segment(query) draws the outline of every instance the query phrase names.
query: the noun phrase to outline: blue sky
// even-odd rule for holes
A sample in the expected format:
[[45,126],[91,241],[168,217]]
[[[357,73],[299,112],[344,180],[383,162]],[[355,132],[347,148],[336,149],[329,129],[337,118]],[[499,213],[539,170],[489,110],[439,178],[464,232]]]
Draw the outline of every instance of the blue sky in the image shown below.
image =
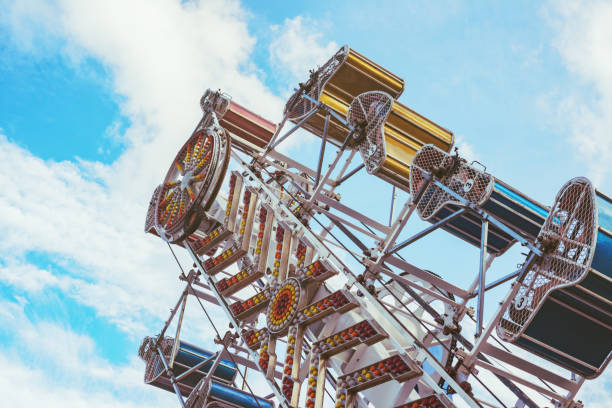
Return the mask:
[[[80,1],[0,1],[0,230],[6,231],[0,239],[0,323],[8,329],[0,333],[0,363],[16,366],[14,379],[0,375],[0,389],[19,389],[11,406],[21,406],[42,399],[59,406],[78,406],[93,392],[105,406],[163,405],[171,401],[165,394],[141,385],[142,366],[135,357],[138,340],[157,331],[180,290],[176,269],[164,245],[141,232],[150,193],[199,118],[199,96],[208,87],[225,89],[239,102],[274,120],[279,120],[287,95],[309,69],[325,61],[340,45],[348,44],[405,79],[406,87],[400,101],[455,132],[461,152],[484,163],[493,174],[541,202],[550,204],[561,185],[574,176],[587,175],[605,192],[611,195],[612,123],[612,49],[611,2],[466,2],[462,1],[361,3],[353,1],[269,2]],[[476,251],[441,232],[430,241],[405,252],[417,264],[448,273],[448,280],[460,282],[474,263]],[[391,189],[363,175],[347,192],[347,199],[358,199],[384,220],[385,203]],[[609,374],[586,385],[582,398],[604,407],[612,387]],[[288,152],[313,158],[319,146],[305,138],[290,142]],[[500,276],[520,260],[518,249],[494,265],[493,276]],[[437,248],[448,250],[449,258],[435,259],[428,255]],[[202,338],[206,328],[194,324],[189,333]],[[41,393],[26,396],[30,377]],[[364,182],[377,194],[361,197]],[[82,367],[73,356],[88,361]]]

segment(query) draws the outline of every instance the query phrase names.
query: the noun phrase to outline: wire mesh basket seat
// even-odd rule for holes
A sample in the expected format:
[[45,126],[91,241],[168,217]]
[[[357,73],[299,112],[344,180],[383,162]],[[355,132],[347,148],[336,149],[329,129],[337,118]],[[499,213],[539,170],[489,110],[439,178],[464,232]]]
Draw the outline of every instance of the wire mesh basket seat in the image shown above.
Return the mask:
[[[337,53],[318,69],[312,72],[308,80],[299,87],[286,103],[284,113],[291,122],[296,123],[306,119],[302,126],[321,138],[325,125],[325,112],[319,110],[318,103],[323,104],[341,117],[346,117],[349,106],[354,98],[364,92],[377,90],[386,92],[394,98],[399,97],[403,91],[404,80],[347,46],[343,46]],[[327,129],[329,141],[339,145],[343,143],[349,131],[343,123],[332,116],[329,121]]]
[[432,144],[446,152],[450,151],[454,142],[453,133],[413,111],[393,98],[391,94],[381,91],[371,91],[360,94],[352,101],[347,113],[347,119],[348,123],[359,130],[359,150],[364,161],[368,173],[375,175],[405,190],[409,190],[409,173],[411,160],[417,152],[423,145]]
[[575,178],[566,183],[557,195],[554,205],[541,230],[539,237],[546,252],[523,279],[517,293],[497,327],[497,333],[502,338],[588,378],[594,378],[604,370],[610,359],[612,348],[612,232],[612,200],[593,188],[592,184],[585,178]]

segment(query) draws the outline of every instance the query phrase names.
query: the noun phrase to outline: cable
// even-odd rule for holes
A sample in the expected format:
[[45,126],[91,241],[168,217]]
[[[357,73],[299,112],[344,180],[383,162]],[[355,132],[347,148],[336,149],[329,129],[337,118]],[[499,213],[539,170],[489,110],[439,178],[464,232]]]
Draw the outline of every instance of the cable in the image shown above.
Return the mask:
[[[411,314],[413,318],[419,322],[428,333],[443,347],[450,353],[451,352],[450,348],[446,347],[444,344],[413,312],[395,295],[379,277],[375,277],[401,305]],[[464,365],[460,359],[460,364],[465,367],[482,386],[503,406],[507,408],[507,406],[486,386],[468,367]],[[432,358],[436,358],[424,347],[423,348]]]
[[[457,335],[453,333],[453,338],[458,338],[461,342],[463,344],[471,350],[473,346],[470,342],[461,335]],[[507,352],[512,354],[511,350],[504,345],[498,338],[494,336],[490,336],[497,344]],[[552,391],[556,393],[557,391],[550,386],[547,382],[540,377],[536,376],[544,385]],[[443,291],[437,286],[432,284],[432,287],[437,290],[440,294],[445,295],[444,291]],[[524,397],[517,395],[518,398],[524,400],[525,397],[528,398],[524,392],[519,388],[515,386],[524,396]],[[545,395],[538,391],[533,390],[536,392],[544,399],[547,400],[549,397]],[[473,322],[477,322],[476,321],[473,316],[466,314]],[[395,253],[398,257],[405,261],[405,259],[399,253]],[[426,272],[432,273],[430,270]],[[499,379],[503,384],[503,380]],[[517,394],[511,389],[515,395]],[[499,375],[495,375],[499,378]]]
[[[347,252],[359,263],[363,265],[361,260],[354,255],[338,237],[337,237],[324,225],[309,211],[309,214],[314,221],[318,224]],[[402,305],[425,329],[429,333],[450,353],[452,351],[442,343],[414,314],[405,304],[392,293],[390,292]],[[478,376],[472,373],[473,377],[492,395],[502,406],[507,407],[478,377]],[[297,201],[296,197],[288,191],[285,191],[292,199]],[[272,177],[271,173],[265,168],[261,168],[271,177]],[[427,353],[434,359],[430,352],[424,348]],[[385,285],[379,277],[378,279],[384,287]],[[401,259],[406,260],[401,255],[397,254]],[[278,184],[282,187],[276,179],[272,179]],[[398,323],[407,330],[399,320]],[[364,224],[368,230],[372,231],[368,226]],[[462,361],[460,365],[464,365]],[[470,372],[472,371],[465,367]],[[439,291],[439,288],[435,288]]]
[[[362,263],[339,239],[312,214],[310,214],[312,219],[316,221],[329,235],[337,241],[339,245],[343,247],[357,262]],[[420,324],[424,326],[426,331],[432,335],[442,346],[446,348],[436,335],[431,332],[412,312],[407,306],[390,291],[389,291],[402,305]],[[507,408],[507,407],[485,384],[475,375],[473,375],[480,384],[504,407]],[[435,357],[421,344],[419,344],[423,349],[431,358],[435,360]],[[398,323],[407,331],[409,330],[396,318],[395,318]],[[289,195],[294,199],[296,198],[287,190],[287,194]],[[263,170],[270,175],[269,171],[263,167]],[[377,277],[377,278],[386,288],[386,285]],[[480,405],[475,399],[473,400],[479,405]],[[420,342],[417,340],[418,344]],[[449,352],[451,351],[447,349]]]
[[[237,371],[240,375],[244,383],[247,387],[251,395],[259,408],[262,408],[257,397],[254,394],[250,386],[246,380],[244,376],[238,368],[238,365],[229,350],[225,343],[226,342],[221,341],[221,343],[228,356],[232,361],[237,368]],[[198,296],[195,296],[196,299],[214,330],[217,336],[221,340],[222,338],[219,332],[216,327],[208,313],[204,307]],[[184,271],[181,265],[172,248],[169,243],[167,243],[169,248],[181,271],[184,276]],[[192,292],[195,292],[189,280],[187,280],[187,283]]]

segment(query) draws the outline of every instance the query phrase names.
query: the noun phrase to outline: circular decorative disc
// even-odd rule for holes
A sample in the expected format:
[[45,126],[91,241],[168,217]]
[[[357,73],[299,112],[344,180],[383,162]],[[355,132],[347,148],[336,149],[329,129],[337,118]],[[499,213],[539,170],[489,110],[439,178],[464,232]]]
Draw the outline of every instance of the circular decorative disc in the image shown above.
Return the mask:
[[279,288],[273,296],[266,313],[268,330],[273,333],[279,333],[286,329],[292,322],[297,312],[298,305],[302,291],[299,281],[294,278],[290,278],[281,284]]
[[170,242],[181,241],[198,228],[205,211],[209,209],[218,192],[228,165],[230,149],[230,139],[222,128],[207,127],[197,129],[179,151],[167,174],[159,192],[155,209],[155,226],[157,231],[162,238]]

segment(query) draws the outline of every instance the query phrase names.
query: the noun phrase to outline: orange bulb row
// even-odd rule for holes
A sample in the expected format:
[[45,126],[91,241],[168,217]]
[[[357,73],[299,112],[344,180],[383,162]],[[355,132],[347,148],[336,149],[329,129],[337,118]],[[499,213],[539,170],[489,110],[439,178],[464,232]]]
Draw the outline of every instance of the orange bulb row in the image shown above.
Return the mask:
[[342,312],[351,308],[356,307],[356,303],[349,301],[348,294],[341,290],[336,292],[335,292],[328,296],[307,306],[299,311],[297,315],[297,322],[300,324],[306,324],[328,315],[328,314],[339,311]]
[[446,405],[440,400],[438,396],[434,395],[426,397],[407,403],[401,405],[395,408],[446,408]]
[[307,387],[305,407],[308,408],[314,408],[316,400],[316,393],[318,377],[318,370],[320,358],[319,354],[312,354],[311,361],[309,370],[309,374],[307,382],[308,388]]
[[238,318],[242,314],[255,308],[258,306],[262,306],[266,304],[269,300],[269,295],[267,290],[263,290],[265,291],[260,292],[248,299],[243,301],[238,301],[230,305],[230,309],[234,317]]
[[259,212],[259,229],[257,234],[257,238],[255,250],[255,255],[260,257],[261,253],[261,249],[263,244],[264,233],[267,217],[267,211],[262,205]]
[[239,231],[242,236],[245,233],[246,223],[248,215],[251,197],[252,193],[248,189],[244,191],[243,200],[243,207],[242,218],[241,218]]
[[398,355],[396,355],[362,368],[346,375],[342,376],[343,383],[348,392],[357,392],[377,385],[392,379],[401,382],[421,374],[411,367],[414,366]]
[[365,320],[350,327],[333,334],[328,337],[317,342],[313,346],[313,353],[325,354],[330,356],[361,343],[372,344],[371,340],[375,338],[382,339],[384,336],[369,322]]
[[303,196],[302,192],[298,190],[299,191],[295,192],[293,196],[292,195],[290,202],[288,199],[288,205],[287,205],[291,212],[296,213],[298,213],[301,208],[301,206],[300,202],[295,200],[294,197],[297,198]]
[[214,284],[219,292],[223,292],[236,285],[249,277],[253,272],[253,268],[244,268],[237,273],[230,277],[222,279]]
[[287,401],[291,401],[294,385],[294,381],[291,377],[287,376],[284,376],[282,380],[282,384],[281,388],[283,396],[285,397]]
[[245,342],[250,349],[255,350],[259,348],[263,343],[267,343],[269,336],[269,331],[265,328],[257,330],[249,330],[243,334],[243,338]]
[[288,402],[291,402],[294,386],[294,381],[291,376],[296,352],[295,344],[296,340],[297,328],[294,326],[289,328],[287,340],[287,346],[286,353],[285,362],[283,370],[282,387],[282,392]]
[[[193,157],[191,158],[191,162],[195,162],[199,160],[199,162],[195,165],[196,169],[203,166],[210,157],[213,150],[209,150],[209,147],[212,142],[212,136],[208,135],[204,144],[205,145],[198,149],[199,146],[201,146],[202,136],[199,138],[197,143],[194,148],[193,153]],[[201,158],[205,151],[208,151],[207,155]]]
[[201,239],[199,239],[194,242],[192,246],[195,251],[197,251],[207,246],[217,238],[222,235],[225,231],[224,227],[220,226],[216,228],[205,237]]
[[297,276],[302,279],[311,278],[311,277],[315,278],[325,274],[330,271],[329,270],[326,265],[322,262],[318,260],[312,264],[304,268],[302,268],[297,272]]
[[232,173],[229,182],[229,190],[227,202],[226,207],[226,217],[230,216],[232,204],[234,196],[235,188],[237,179],[237,175]]
[[224,251],[219,255],[215,257],[211,257],[204,262],[204,267],[207,273],[208,272],[219,265],[222,265],[224,261],[230,258],[236,253],[237,249],[234,245]]
[[296,256],[297,262],[296,264],[297,268],[301,268],[303,266],[307,249],[306,245],[300,240],[298,243],[295,256]]
[[275,253],[274,258],[273,268],[272,272],[273,276],[278,277],[280,268],[280,261],[282,254],[283,243],[284,237],[284,228],[277,224],[275,237],[276,243]]
[[267,371],[269,363],[269,359],[270,357],[268,351],[268,345],[264,343],[260,350],[259,354],[260,354],[259,362],[258,362],[260,367],[264,373]]
[[342,408],[346,406],[347,394],[346,384],[342,380],[338,380],[336,386],[336,395],[335,408]]

